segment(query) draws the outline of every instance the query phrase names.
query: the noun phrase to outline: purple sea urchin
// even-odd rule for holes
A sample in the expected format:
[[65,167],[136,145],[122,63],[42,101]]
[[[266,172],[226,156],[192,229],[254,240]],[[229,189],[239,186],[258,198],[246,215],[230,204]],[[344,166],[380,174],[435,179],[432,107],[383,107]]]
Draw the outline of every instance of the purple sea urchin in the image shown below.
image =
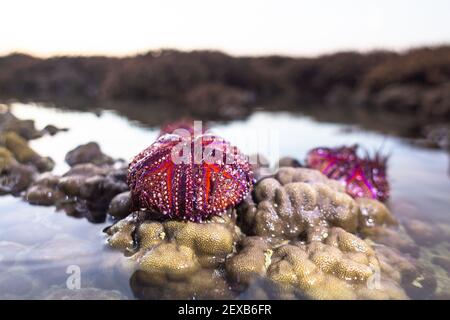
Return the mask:
[[210,216],[221,214],[225,209],[238,203],[249,193],[253,183],[253,175],[248,160],[238,149],[222,139],[212,135],[188,136],[182,136],[174,134],[165,134],[135,157],[129,166],[128,175],[128,181],[131,191],[133,209],[148,209],[159,212],[172,218],[179,218],[194,221],[201,221]]
[[368,154],[365,158],[357,156],[357,151],[358,145],[348,147],[346,146],[335,148],[326,148],[322,147],[313,149],[307,153],[306,163],[308,167],[319,170],[330,178],[341,181],[345,184],[347,193],[356,198],[364,197],[376,199],[382,201],[386,201],[389,196],[389,185],[386,174],[387,158],[377,154],[371,158]]

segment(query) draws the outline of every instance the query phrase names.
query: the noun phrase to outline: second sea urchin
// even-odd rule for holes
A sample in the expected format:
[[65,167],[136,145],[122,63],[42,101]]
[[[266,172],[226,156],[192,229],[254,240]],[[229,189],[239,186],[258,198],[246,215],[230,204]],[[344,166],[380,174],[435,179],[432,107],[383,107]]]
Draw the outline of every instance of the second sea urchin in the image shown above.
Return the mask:
[[358,145],[348,147],[346,146],[335,148],[329,148],[321,147],[310,150],[307,155],[306,160],[306,165],[310,168],[318,170],[330,178],[341,181],[345,184],[347,193],[355,198],[359,198],[363,197],[376,199],[382,201],[386,201],[389,197],[389,185],[386,174],[387,158],[380,155],[378,153],[373,156],[360,157],[357,153]]

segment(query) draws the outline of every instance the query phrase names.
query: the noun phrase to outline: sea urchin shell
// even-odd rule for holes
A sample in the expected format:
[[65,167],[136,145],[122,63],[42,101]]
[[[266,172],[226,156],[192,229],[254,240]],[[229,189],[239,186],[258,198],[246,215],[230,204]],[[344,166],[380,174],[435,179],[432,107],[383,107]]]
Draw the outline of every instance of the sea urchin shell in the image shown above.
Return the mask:
[[154,143],[137,155],[129,165],[128,174],[128,183],[131,189],[133,209],[148,209],[173,218],[179,218],[194,221],[201,221],[212,215],[219,215],[229,207],[237,204],[248,194],[253,184],[253,175],[248,160],[237,148],[232,146],[227,142],[215,136],[209,135],[194,136],[189,134],[185,136],[174,134],[165,134],[158,138]]

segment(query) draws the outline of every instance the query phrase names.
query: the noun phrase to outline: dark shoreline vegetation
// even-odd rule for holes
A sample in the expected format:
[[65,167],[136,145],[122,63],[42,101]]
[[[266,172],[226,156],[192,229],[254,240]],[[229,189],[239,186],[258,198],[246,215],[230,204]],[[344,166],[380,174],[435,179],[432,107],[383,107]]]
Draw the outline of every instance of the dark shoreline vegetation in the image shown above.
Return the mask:
[[233,57],[217,51],[201,51],[183,52],[172,50],[155,51],[140,55],[122,58],[104,57],[57,57],[42,59],[22,54],[12,54],[0,58],[0,95],[3,101],[37,101],[79,110],[113,109],[133,120],[137,120],[149,125],[157,125],[175,118],[190,117],[206,120],[227,120],[243,118],[256,109],[293,111],[313,116],[319,120],[357,124],[369,129],[407,137],[428,138],[425,144],[447,148],[450,117],[450,46],[419,48],[400,53],[380,51],[366,53],[344,52],[312,58],[295,58],[279,56],[255,57]]

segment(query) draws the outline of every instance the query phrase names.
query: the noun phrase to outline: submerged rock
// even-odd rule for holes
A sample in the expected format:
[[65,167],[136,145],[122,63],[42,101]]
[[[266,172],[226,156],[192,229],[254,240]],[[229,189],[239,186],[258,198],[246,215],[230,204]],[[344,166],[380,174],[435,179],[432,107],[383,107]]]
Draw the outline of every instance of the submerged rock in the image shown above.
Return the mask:
[[128,298],[122,294],[118,291],[114,290],[107,290],[96,288],[82,288],[74,290],[65,288],[52,287],[48,290],[42,293],[39,297],[39,299],[46,300],[125,300]]
[[63,175],[59,176],[47,173],[39,176],[27,190],[24,196],[25,200],[32,204],[49,206],[54,205],[63,210],[69,215],[76,216],[83,216],[92,222],[100,222],[104,221],[111,201],[115,196],[128,190],[128,186],[126,183],[126,176],[127,168],[123,166],[107,165],[98,166],[91,163],[83,163],[72,166],[70,170]]
[[403,221],[403,224],[409,236],[419,245],[428,246],[436,244],[450,238],[450,235],[444,230],[440,226],[430,222],[426,222],[421,220],[412,218],[408,218]]
[[0,299],[5,300],[29,299],[34,294],[39,290],[40,286],[39,281],[34,278],[25,268],[19,267],[14,267],[6,270],[0,273],[0,288],[2,289],[0,293]]

